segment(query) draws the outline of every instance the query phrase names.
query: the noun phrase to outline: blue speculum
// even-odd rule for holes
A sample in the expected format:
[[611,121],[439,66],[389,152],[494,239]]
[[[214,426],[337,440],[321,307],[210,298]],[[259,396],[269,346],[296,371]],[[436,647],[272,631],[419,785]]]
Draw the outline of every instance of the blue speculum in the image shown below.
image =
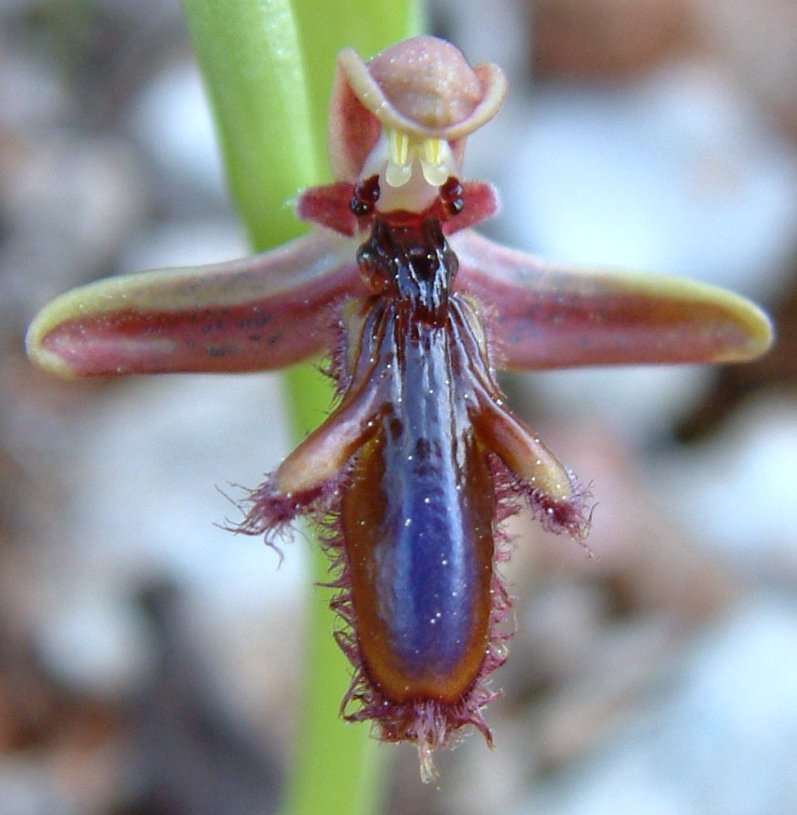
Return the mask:
[[355,678],[343,707],[348,719],[376,721],[383,739],[416,742],[423,754],[450,743],[453,732],[471,723],[492,738],[481,709],[493,696],[485,680],[504,660],[505,633],[500,626],[510,606],[496,566],[503,540],[496,519],[513,511],[515,498],[522,497],[547,526],[582,538],[589,523],[585,497],[572,476],[528,428],[507,410],[495,378],[479,305],[454,289],[459,262],[444,233],[443,224],[464,210],[463,187],[452,177],[441,186],[437,201],[422,211],[375,212],[380,180],[372,176],[356,186],[350,209],[368,232],[356,255],[359,273],[372,294],[344,305],[334,374],[340,383],[341,401],[325,423],[306,439],[254,495],[244,530],[266,532],[304,512],[327,518],[328,544],[338,564],[340,594],[332,604],[348,625],[337,637],[355,667]]
[[371,273],[380,263],[394,278],[389,284],[393,296],[372,307],[378,310],[389,403],[380,419],[377,434],[358,457],[343,504],[341,518],[352,580],[352,600],[360,625],[360,648],[365,672],[394,701],[427,698],[457,701],[473,686],[486,653],[491,605],[490,596],[493,555],[494,488],[486,457],[468,418],[469,386],[463,376],[466,360],[460,336],[463,303],[450,293],[451,277],[456,265],[437,222],[394,228],[380,221],[358,257]]

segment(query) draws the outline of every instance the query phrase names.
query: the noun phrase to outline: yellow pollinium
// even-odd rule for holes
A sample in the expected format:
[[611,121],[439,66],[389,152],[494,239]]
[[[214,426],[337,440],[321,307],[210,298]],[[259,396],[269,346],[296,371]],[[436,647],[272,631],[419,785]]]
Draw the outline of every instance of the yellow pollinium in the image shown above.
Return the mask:
[[441,186],[451,176],[456,174],[455,159],[449,144],[444,140],[436,138],[418,138],[399,130],[386,128],[385,133],[388,144],[388,160],[384,178],[391,187],[401,187],[408,183],[412,175],[413,165],[416,159],[420,162],[421,170],[427,183],[435,187]]

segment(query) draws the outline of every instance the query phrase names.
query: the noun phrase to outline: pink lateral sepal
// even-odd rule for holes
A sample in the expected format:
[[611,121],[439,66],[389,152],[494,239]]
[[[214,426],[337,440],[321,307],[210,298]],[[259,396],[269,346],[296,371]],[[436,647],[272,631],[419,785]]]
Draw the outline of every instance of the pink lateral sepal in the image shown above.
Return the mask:
[[164,269],[99,281],[61,295],[44,308],[30,326],[26,340],[29,355],[42,368],[63,377],[80,377],[167,372],[196,372],[269,370],[295,363],[330,346],[333,341],[335,305],[357,293],[366,294],[354,258],[357,243],[328,232],[319,230],[274,250],[238,260],[198,267]]
[[764,353],[772,343],[772,326],[766,315],[750,301],[716,286],[664,275],[599,268],[572,268],[507,248],[470,231],[455,236],[451,243],[460,263],[455,287],[485,305],[485,316],[501,367],[532,370],[594,365],[732,362],[750,360]]

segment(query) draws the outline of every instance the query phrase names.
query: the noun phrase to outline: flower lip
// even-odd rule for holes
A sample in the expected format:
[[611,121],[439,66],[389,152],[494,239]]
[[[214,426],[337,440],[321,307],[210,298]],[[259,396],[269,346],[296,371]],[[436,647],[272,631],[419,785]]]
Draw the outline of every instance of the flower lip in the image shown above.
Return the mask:
[[352,91],[362,105],[385,126],[424,139],[434,138],[449,141],[466,137],[494,117],[502,105],[507,89],[507,82],[502,70],[492,63],[483,63],[471,68],[458,48],[444,40],[430,36],[422,36],[401,42],[382,51],[367,63],[353,49],[346,49],[338,55],[338,65]]

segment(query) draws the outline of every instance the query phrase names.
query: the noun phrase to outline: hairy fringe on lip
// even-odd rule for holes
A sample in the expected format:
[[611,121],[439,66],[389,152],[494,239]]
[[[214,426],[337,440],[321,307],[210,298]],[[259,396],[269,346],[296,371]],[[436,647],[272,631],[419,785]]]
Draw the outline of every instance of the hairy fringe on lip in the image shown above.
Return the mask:
[[[329,583],[320,584],[337,591],[330,604],[340,622],[334,636],[353,668],[351,684],[341,704],[341,715],[349,722],[371,721],[382,741],[415,743],[419,752],[422,776],[426,782],[436,777],[432,756],[437,749],[455,746],[458,742],[457,731],[470,724],[481,732],[487,743],[492,747],[492,732],[482,712],[483,708],[501,694],[487,687],[490,676],[507,661],[507,641],[515,634],[514,620],[511,626],[506,625],[512,611],[511,599],[497,565],[508,560],[511,553],[510,539],[496,522],[496,543],[492,579],[492,604],[489,639],[479,675],[470,690],[453,704],[425,697],[398,703],[386,698],[369,676],[360,656],[358,640],[359,622],[352,604],[348,557],[345,542],[340,530],[338,506],[331,505],[322,522],[322,544],[330,557],[330,570],[335,576]],[[493,456],[493,466],[499,505],[498,519],[504,520],[517,512],[506,468]]]
[[[364,621],[358,620],[352,596],[352,574],[340,510],[358,458],[356,453],[335,477],[300,495],[285,495],[278,490],[272,473],[259,488],[250,492],[240,505],[245,517],[235,530],[250,535],[263,535],[268,545],[274,546],[286,527],[299,516],[309,517],[320,529],[320,542],[330,559],[331,581],[320,584],[335,591],[329,606],[337,614],[336,640],[352,666],[351,684],[341,703],[341,716],[351,722],[370,721],[381,741],[407,741],[417,745],[424,781],[436,777],[432,757],[436,750],[457,745],[461,729],[472,724],[491,746],[493,736],[483,713],[485,706],[501,694],[490,687],[491,676],[506,660],[508,642],[515,632],[511,600],[498,566],[510,558],[511,547],[505,527],[507,519],[526,506],[548,531],[567,534],[583,542],[591,518],[590,493],[568,472],[572,489],[569,500],[558,502],[513,473],[495,453],[486,450],[496,502],[493,523],[494,548],[491,582],[491,606],[485,654],[478,674],[469,688],[455,701],[425,696],[400,700],[390,698],[370,675],[361,653],[360,634]],[[337,403],[347,388],[345,330],[339,316],[336,320],[338,341],[326,358],[325,369],[337,385]]]

